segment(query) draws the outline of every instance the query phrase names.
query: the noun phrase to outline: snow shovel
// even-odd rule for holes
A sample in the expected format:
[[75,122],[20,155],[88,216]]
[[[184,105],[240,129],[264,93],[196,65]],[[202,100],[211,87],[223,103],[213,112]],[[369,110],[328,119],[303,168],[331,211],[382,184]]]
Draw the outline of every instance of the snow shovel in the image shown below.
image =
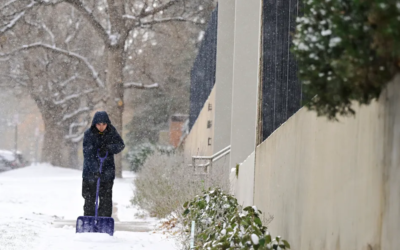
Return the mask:
[[[106,233],[113,237],[114,230],[114,219],[111,217],[98,217],[98,200],[100,184],[100,178],[98,178],[97,183],[96,199],[95,208],[95,216],[82,216],[78,217],[76,224],[76,233]],[[99,154],[99,149],[97,155],[100,160],[100,167],[99,171],[101,174],[103,164],[108,155],[108,152],[106,152],[106,156],[102,159]]]

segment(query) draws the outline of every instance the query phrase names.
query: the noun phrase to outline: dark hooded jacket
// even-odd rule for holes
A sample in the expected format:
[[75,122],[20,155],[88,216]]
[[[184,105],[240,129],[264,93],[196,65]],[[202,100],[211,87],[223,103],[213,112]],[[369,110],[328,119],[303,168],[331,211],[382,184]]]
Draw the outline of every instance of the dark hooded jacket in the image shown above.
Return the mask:
[[[124,143],[122,139],[113,125],[112,125],[107,113],[104,110],[95,114],[90,128],[84,132],[83,147],[84,161],[83,170],[83,180],[95,180],[95,175],[99,170],[99,160],[97,154],[99,148],[104,144],[108,152],[108,156],[104,162],[102,169],[101,180],[106,181],[110,181],[115,179],[115,171],[114,154],[120,153],[125,147]],[[107,129],[102,133],[100,133],[96,126],[97,123],[107,123]]]

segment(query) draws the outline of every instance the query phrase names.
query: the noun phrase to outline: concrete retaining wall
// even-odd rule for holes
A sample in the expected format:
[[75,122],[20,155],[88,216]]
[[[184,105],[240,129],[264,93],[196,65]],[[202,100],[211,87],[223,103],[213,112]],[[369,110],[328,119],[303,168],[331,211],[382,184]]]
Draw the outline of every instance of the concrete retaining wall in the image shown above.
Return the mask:
[[[396,81],[390,84],[377,102],[356,109],[357,114],[355,118],[343,118],[338,122],[330,122],[323,118],[319,118],[312,112],[302,109],[291,118],[256,149],[254,204],[264,212],[271,213],[275,218],[269,226],[272,235],[279,234],[288,239],[294,250],[376,250],[380,249],[391,250],[400,249],[400,76]],[[235,190],[245,190],[250,184],[239,183]],[[241,197],[240,191],[236,194]]]
[[235,8],[234,65],[232,100],[231,135],[231,148],[230,167],[232,168],[244,161],[254,151],[257,141],[257,124],[258,106],[257,108],[259,94],[260,62],[261,22],[261,5],[262,1],[256,0],[235,0]]

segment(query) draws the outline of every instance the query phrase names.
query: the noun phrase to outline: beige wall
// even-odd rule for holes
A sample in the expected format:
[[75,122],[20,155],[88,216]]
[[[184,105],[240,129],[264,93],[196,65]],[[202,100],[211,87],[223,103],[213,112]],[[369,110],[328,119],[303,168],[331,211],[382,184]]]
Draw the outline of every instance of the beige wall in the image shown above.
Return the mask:
[[356,108],[357,114],[355,118],[344,118],[337,122],[329,122],[324,118],[317,118],[315,114],[302,109],[284,124],[256,149],[256,157],[254,203],[261,211],[272,214],[275,218],[268,227],[273,235],[279,234],[287,238],[295,250],[375,250],[380,249],[391,250],[400,249],[400,76],[378,100],[370,105]]
[[[215,131],[214,146],[214,153],[218,152],[224,148],[231,144],[230,139],[231,134],[232,90],[233,73],[234,45],[235,12],[235,1],[229,0],[218,0],[218,26],[217,49],[216,78],[215,118],[214,131]],[[229,160],[226,164],[229,165]]]
[[[215,98],[215,87],[214,87],[203,107],[198,117],[189,134],[185,139],[183,143],[184,152],[186,160],[190,161],[191,156],[211,156],[213,153],[213,144],[214,132],[213,125],[211,128],[207,128],[207,122],[210,121],[214,124]],[[208,138],[211,138],[211,145],[208,145]],[[208,109],[210,103],[212,107],[211,110]]]
[[260,66],[260,50],[261,28],[261,1],[257,0],[235,0],[235,13],[234,56],[234,68],[233,87],[231,129],[231,151],[230,166],[232,167],[242,162],[255,150],[256,142],[257,118],[257,107]]
[[[186,155],[209,155],[225,146],[228,137],[231,143],[230,167],[234,167],[237,163],[241,163],[238,180],[231,172],[231,178],[239,203],[246,206],[254,204],[266,214],[271,214],[276,218],[268,226],[273,235],[281,235],[289,240],[294,250],[395,250],[400,248],[400,78],[394,83],[390,84],[379,100],[368,106],[356,107],[357,117],[343,118],[338,122],[332,122],[316,117],[315,113],[302,109],[293,116],[256,149],[257,109],[259,74],[261,1],[249,0],[231,0],[231,5],[225,0],[221,0],[220,15],[226,20],[234,20],[234,31],[229,24],[219,20],[217,68],[217,89],[213,90],[205,106],[209,103],[213,103],[213,112],[204,107],[184,145]],[[219,122],[220,114],[224,114],[223,122],[230,107],[231,119],[230,123]],[[205,129],[208,119],[214,119],[216,137],[213,129]],[[230,81],[230,60],[233,60],[233,77]],[[212,138],[216,146],[208,146],[208,137]],[[222,123],[231,129],[229,137],[224,129]],[[230,89],[229,84],[232,80],[232,99],[229,99]],[[220,34],[222,26],[227,28],[227,34]],[[233,57],[223,57],[231,51],[233,46]],[[220,49],[226,41],[228,46],[224,50]],[[230,16],[234,10],[235,15],[234,19]],[[225,107],[231,100],[232,106]],[[229,37],[234,37],[229,44]]]

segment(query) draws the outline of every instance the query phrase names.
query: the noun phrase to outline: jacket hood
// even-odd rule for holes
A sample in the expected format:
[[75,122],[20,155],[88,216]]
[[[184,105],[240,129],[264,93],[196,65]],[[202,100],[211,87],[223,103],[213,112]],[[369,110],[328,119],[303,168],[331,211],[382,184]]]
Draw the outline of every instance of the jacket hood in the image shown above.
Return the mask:
[[105,111],[98,111],[100,112],[96,112],[93,118],[92,122],[91,127],[96,127],[94,126],[98,123],[106,123],[107,125],[111,125],[111,122],[108,115]]

